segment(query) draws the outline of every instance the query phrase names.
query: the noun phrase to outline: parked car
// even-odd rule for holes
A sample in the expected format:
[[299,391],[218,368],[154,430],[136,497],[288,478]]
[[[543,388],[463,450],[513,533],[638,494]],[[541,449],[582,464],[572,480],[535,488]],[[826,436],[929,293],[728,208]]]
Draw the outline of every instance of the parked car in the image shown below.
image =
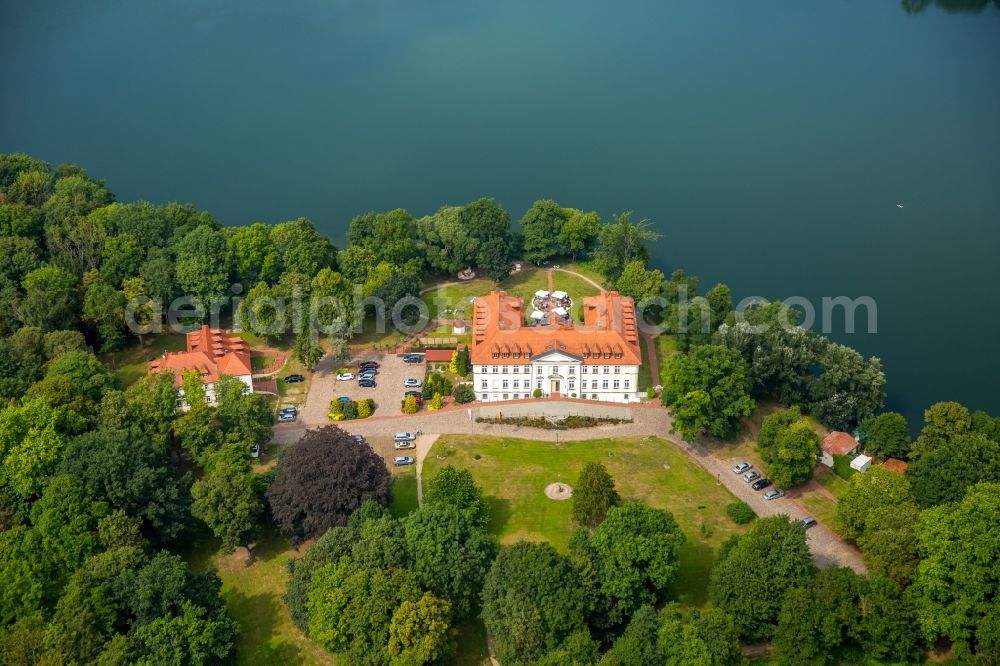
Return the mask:
[[734,473],[740,474],[752,468],[752,464],[744,461],[737,464],[732,468]]
[[412,433],[408,432],[397,432],[394,436],[394,442],[408,441],[412,441],[416,439],[416,435]]
[[377,384],[375,380],[370,378],[364,378],[359,381],[359,387],[364,388],[375,388]]
[[300,374],[292,374],[285,377],[283,381],[286,383],[299,383],[304,381],[304,377]]
[[414,458],[409,456],[395,456],[394,459],[394,466],[400,466],[411,465],[415,463]]
[[280,413],[290,413],[297,414],[298,412],[297,408],[293,406],[287,406],[280,409]]
[[374,368],[361,368],[359,372],[359,376],[374,376],[378,374],[378,370]]
[[771,485],[772,483],[769,479],[763,478],[752,483],[751,488],[756,491],[761,490]]
[[278,422],[293,422],[296,418],[297,414],[293,412],[280,412],[277,418]]
[[398,450],[415,448],[415,442],[411,441],[398,441],[394,443],[394,448]]
[[349,402],[352,400],[347,396],[341,396],[336,399],[340,402]]
[[784,491],[779,489],[771,489],[763,494],[763,498],[766,500],[772,500],[780,498],[784,496]]
[[354,374],[348,372],[344,372],[346,373],[341,373],[337,375],[337,381],[349,381],[355,378]]
[[380,364],[377,362],[372,360],[363,361],[359,362],[359,368],[364,369],[371,368],[376,369],[380,367]]
[[424,358],[422,354],[408,354],[403,357],[403,361],[406,363],[421,363]]
[[406,391],[404,395],[407,396],[412,396],[418,398],[422,398],[423,396],[421,391],[414,391],[410,390],[412,391]]
[[759,473],[756,471],[748,471],[743,477],[747,483],[754,481],[760,477]]
[[356,444],[364,444],[365,440],[364,436],[355,434],[354,436],[353,434],[353,439]]
[[817,520],[814,517],[808,516],[801,521],[801,523],[805,529],[811,528],[817,524]]
[[423,384],[419,379],[413,378],[406,378],[404,381],[404,386],[407,387],[413,387],[411,388],[419,387]]
[[252,445],[250,452],[250,456],[253,460],[259,458],[260,454],[260,445],[256,443]]

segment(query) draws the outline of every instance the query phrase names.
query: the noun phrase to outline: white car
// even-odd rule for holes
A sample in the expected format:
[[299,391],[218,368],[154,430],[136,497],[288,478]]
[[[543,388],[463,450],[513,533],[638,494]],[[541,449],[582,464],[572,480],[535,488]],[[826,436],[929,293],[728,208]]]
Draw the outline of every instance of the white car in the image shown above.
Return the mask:
[[404,380],[404,386],[410,388],[420,387],[423,383],[419,380],[414,378],[408,378]]
[[354,379],[354,374],[348,372],[346,373],[341,373],[337,375],[337,381],[350,381]]
[[408,432],[398,432],[394,434],[394,441],[397,442],[412,441],[416,439],[416,435],[412,433]]
[[734,473],[740,474],[752,468],[752,464],[744,461],[739,463],[732,468]]
[[394,448],[398,450],[408,449],[415,448],[415,442],[411,441],[398,441],[394,443]]

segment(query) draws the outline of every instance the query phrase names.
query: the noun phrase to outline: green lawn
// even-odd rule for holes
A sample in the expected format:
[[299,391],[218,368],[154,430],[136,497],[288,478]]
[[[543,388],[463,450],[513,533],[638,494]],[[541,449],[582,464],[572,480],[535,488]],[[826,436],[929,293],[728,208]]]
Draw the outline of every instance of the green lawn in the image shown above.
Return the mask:
[[[302,554],[293,550],[285,539],[275,532],[270,532],[255,549],[255,562],[247,567],[240,555],[206,552],[188,554],[187,559],[195,571],[211,565],[216,568],[223,582],[222,594],[229,612],[241,627],[236,642],[236,665],[335,664],[334,657],[299,632],[293,624],[282,598],[288,582],[286,564],[289,560]],[[213,549],[218,547],[217,541],[206,535],[196,541]]]
[[650,357],[647,338],[640,336],[641,365],[639,369],[638,384],[638,390],[644,391],[653,384],[651,377]]
[[392,501],[389,507],[391,515],[400,519],[418,508],[416,473],[414,467],[408,467],[394,475],[392,486]]
[[688,538],[680,553],[680,572],[673,588],[673,597],[682,602],[700,606],[707,602],[707,583],[716,548],[731,534],[744,532],[745,528],[735,525],[724,513],[724,505],[735,500],[729,492],[674,445],[654,437],[561,443],[450,434],[439,439],[430,452],[424,464],[425,479],[429,481],[446,463],[470,469],[487,496],[492,512],[489,529],[503,544],[523,540],[546,540],[564,552],[572,529],[571,503],[548,500],[542,492],[548,483],[559,481],[574,484],[585,461],[602,462],[614,477],[619,491],[624,498],[638,500],[672,512]]
[[427,307],[432,319],[440,317],[447,318],[462,318],[469,319],[472,315],[472,298],[484,295],[496,288],[492,280],[478,278],[473,280],[435,289],[424,293],[421,297]]
[[802,494],[800,501],[808,510],[815,517],[824,524],[831,529],[835,529],[836,523],[836,502],[830,499],[821,493],[813,491],[807,491]]
[[100,356],[102,363],[116,374],[124,386],[128,386],[134,383],[147,374],[149,362],[162,356],[164,352],[184,351],[186,347],[186,336],[178,333],[162,333],[157,335],[146,336],[145,345],[139,345],[138,341],[122,350],[107,353]]
[[656,347],[656,354],[658,366],[660,374],[659,382],[664,384],[664,373],[669,359],[677,353],[677,347],[675,339],[672,335],[666,334],[662,334],[655,337]]
[[274,356],[268,355],[261,355],[259,356],[251,356],[251,366],[252,372],[257,373],[269,368],[276,360]]
[[354,335],[349,341],[351,346],[379,350],[395,348],[407,338],[393,326],[390,313],[386,313],[383,329],[380,333],[376,324],[376,318],[373,316],[365,318],[362,323],[362,331]]
[[815,474],[815,480],[834,495],[839,498],[848,487],[849,483],[834,473],[827,467],[819,465]]
[[833,455],[833,459],[834,465],[833,470],[837,476],[846,481],[850,479],[857,471],[849,466],[853,459],[853,456],[849,456]]

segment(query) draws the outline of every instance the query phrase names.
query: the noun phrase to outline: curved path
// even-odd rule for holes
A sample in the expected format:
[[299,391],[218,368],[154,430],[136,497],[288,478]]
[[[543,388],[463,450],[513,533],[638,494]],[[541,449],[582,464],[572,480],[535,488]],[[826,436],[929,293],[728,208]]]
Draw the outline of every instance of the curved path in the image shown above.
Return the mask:
[[[630,405],[633,419],[631,423],[608,425],[570,431],[556,431],[500,424],[478,423],[470,419],[467,406],[450,407],[436,412],[423,412],[413,415],[384,416],[352,421],[350,431],[368,437],[391,438],[393,433],[402,430],[430,433],[419,437],[417,443],[418,500],[422,495],[419,481],[422,477],[422,463],[438,435],[448,433],[485,435],[551,441],[583,440],[633,436],[656,436],[678,446],[729,490],[734,496],[750,505],[759,516],[782,514],[799,519],[809,515],[791,496],[767,502],[735,473],[730,469],[739,459],[721,458],[699,443],[689,443],[672,432],[673,420],[668,411],[654,404]],[[847,566],[859,573],[865,573],[866,569],[858,550],[825,525],[819,524],[807,532],[808,543],[819,567]],[[275,425],[275,442],[291,444],[297,441],[306,428],[322,427],[330,423]]]

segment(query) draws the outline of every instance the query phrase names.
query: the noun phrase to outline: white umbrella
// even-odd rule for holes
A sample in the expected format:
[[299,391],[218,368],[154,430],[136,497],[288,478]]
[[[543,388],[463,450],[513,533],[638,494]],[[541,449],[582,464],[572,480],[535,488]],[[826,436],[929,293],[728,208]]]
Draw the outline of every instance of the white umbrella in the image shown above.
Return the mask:
[[561,316],[566,316],[568,313],[566,309],[562,307],[557,307],[552,310],[558,315]]
[[535,292],[535,296],[539,298],[546,298],[549,296],[549,292],[545,290],[539,290]]
[[540,320],[545,318],[547,316],[542,312],[537,310],[532,312],[531,317],[533,319]]
[[567,297],[567,293],[563,291],[556,291],[552,292],[552,297],[556,299],[561,300]]

